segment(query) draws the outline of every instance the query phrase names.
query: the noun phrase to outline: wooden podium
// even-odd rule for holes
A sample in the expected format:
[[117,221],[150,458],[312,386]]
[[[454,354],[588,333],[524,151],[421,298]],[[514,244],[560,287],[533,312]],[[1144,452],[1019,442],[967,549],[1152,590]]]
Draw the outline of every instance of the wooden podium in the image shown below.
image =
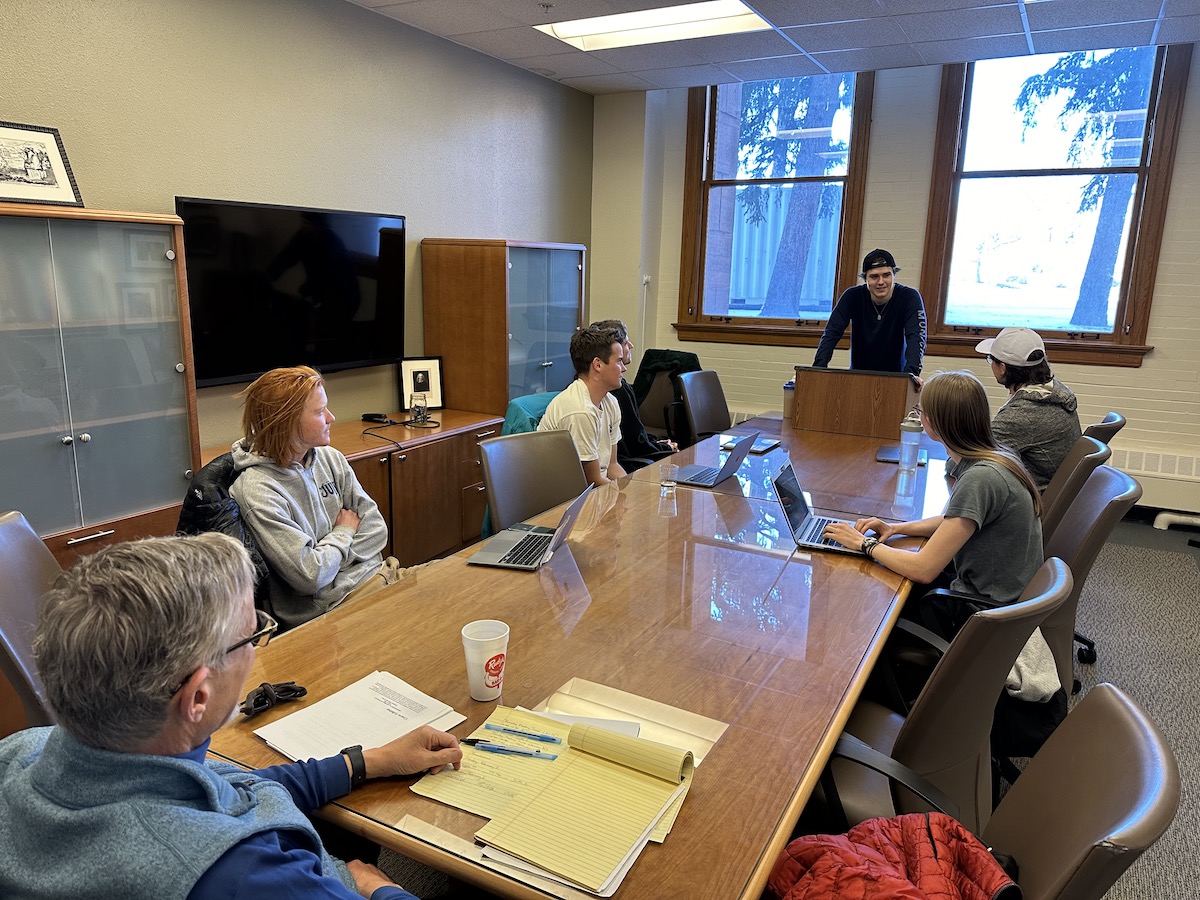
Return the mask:
[[795,429],[872,437],[895,442],[898,438],[900,422],[918,400],[913,379],[906,373],[834,369],[796,366],[792,424]]

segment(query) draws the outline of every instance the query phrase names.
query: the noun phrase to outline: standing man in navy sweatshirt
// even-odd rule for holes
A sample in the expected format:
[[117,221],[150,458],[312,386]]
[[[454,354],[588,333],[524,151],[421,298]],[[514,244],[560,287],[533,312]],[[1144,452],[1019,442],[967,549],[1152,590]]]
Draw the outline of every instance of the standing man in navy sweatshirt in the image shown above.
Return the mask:
[[851,326],[850,369],[908,373],[915,379],[919,389],[927,332],[923,302],[918,290],[894,281],[899,270],[891,253],[882,249],[875,249],[864,257],[862,275],[865,283],[846,289],[833,308],[815,355],[813,367],[827,367],[836,346],[847,326]]

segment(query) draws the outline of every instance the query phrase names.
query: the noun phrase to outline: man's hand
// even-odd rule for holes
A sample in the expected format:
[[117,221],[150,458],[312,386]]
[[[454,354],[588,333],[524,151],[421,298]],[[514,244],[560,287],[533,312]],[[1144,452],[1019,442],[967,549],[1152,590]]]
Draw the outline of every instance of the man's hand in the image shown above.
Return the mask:
[[657,442],[660,450],[669,450],[673,452],[678,452],[679,448],[675,441],[668,439],[662,439]]
[[357,531],[361,522],[361,517],[353,510],[343,508],[338,514],[334,522],[335,527],[342,526],[349,526]]
[[364,750],[363,754],[368,778],[411,775],[418,773],[436,773],[449,764],[456,770],[461,767],[462,753],[457,737],[425,725],[380,747]]
[[379,869],[375,866],[358,860],[351,860],[346,863],[347,867],[355,882],[358,892],[365,898],[369,898],[376,889],[385,886],[399,886],[392,881]]

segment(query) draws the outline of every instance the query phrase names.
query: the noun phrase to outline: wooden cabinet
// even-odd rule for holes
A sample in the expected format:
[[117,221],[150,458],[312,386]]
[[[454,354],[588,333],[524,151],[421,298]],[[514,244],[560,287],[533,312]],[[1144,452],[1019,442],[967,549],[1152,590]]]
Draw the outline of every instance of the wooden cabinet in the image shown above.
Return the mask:
[[[382,451],[348,460],[350,465],[363,489],[378,505],[385,521],[392,523],[391,472],[391,454],[386,451]],[[388,541],[383,551],[384,557],[393,555],[393,535],[389,526]]]
[[583,245],[484,240],[426,238],[422,242],[422,265],[425,351],[428,355],[441,357],[445,403],[453,408],[503,415],[511,397],[565,388],[575,376],[569,354],[569,338],[582,324],[584,300],[585,249]]
[[106,543],[147,534],[171,534],[190,473],[199,458],[181,222],[177,217],[0,203],[0,468],[6,473],[0,508],[21,510],[63,564]]

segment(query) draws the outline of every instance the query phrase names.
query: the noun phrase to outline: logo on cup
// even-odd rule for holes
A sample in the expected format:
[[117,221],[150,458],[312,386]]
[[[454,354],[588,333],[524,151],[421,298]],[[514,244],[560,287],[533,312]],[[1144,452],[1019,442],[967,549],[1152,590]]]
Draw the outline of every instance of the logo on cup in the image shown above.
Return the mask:
[[501,686],[504,665],[505,661],[505,653],[500,653],[490,658],[484,665],[484,679],[485,687],[490,688],[495,688]]

